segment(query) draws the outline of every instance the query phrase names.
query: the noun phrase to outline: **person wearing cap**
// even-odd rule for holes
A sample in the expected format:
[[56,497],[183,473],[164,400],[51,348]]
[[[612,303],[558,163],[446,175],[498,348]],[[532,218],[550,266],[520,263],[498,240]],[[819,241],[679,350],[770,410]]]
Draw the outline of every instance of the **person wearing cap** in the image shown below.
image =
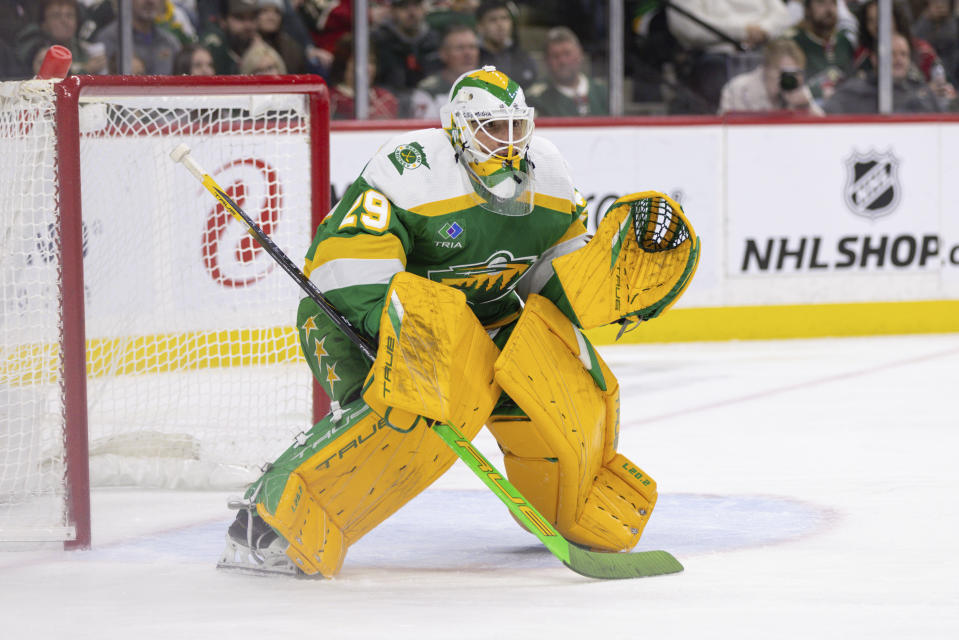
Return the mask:
[[257,33],[257,17],[259,10],[258,0],[227,0],[225,14],[214,24],[210,25],[201,38],[201,44],[209,50],[213,57],[217,74],[224,75],[239,74],[239,63],[244,53],[259,37]]
[[425,19],[426,11],[422,0],[391,0],[389,19],[373,31],[371,39],[375,47],[378,63],[378,74],[377,83],[389,89],[399,96],[407,95],[430,73],[439,68],[438,51],[440,43],[439,34],[429,26]]
[[[161,14],[164,8],[164,0],[132,0],[132,23],[134,56],[142,62],[144,73],[148,75],[168,75],[172,73],[174,59],[181,46],[177,38],[168,31],[158,27],[156,20]],[[113,66],[113,70],[119,70],[119,62],[116,57],[119,46],[119,21],[113,21],[100,30],[94,39],[104,45],[107,59]]]

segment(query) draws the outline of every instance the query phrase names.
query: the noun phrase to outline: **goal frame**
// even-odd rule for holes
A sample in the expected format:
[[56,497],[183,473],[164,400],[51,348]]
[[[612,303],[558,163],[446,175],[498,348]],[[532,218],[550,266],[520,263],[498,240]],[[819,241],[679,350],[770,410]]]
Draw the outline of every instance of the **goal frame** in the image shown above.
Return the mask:
[[[85,329],[79,112],[81,96],[114,95],[130,96],[161,94],[171,96],[267,94],[295,94],[307,96],[309,117],[311,200],[311,231],[315,230],[328,211],[330,198],[329,119],[328,91],[323,79],[313,75],[255,76],[102,76],[80,75],[69,77],[57,83],[55,90],[57,205],[59,212],[62,345],[62,373],[65,421],[66,501],[67,515],[76,532],[75,538],[64,542],[64,549],[87,549],[92,545],[91,521]],[[328,411],[329,403],[320,385],[313,381],[313,418],[315,423]]]

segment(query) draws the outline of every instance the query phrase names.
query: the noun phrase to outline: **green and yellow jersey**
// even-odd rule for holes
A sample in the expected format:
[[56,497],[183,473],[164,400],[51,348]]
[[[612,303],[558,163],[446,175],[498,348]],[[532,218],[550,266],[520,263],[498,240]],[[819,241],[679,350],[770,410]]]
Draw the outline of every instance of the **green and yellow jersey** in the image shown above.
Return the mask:
[[586,244],[586,230],[581,220],[585,204],[574,188],[565,162],[553,143],[537,137],[530,142],[528,158],[533,167],[532,212],[523,216],[500,215],[483,208],[443,129],[426,129],[398,135],[381,147],[318,230],[306,258],[305,273],[353,324],[370,336],[376,335],[383,302],[391,277],[404,270],[463,291],[476,316],[487,328],[506,324],[520,312],[522,297],[534,292],[542,293],[565,308],[549,261]]

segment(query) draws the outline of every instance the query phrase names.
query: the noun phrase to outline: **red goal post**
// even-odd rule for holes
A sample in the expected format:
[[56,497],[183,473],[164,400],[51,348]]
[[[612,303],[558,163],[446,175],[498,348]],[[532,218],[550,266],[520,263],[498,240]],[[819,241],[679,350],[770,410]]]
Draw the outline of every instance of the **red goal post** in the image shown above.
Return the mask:
[[293,259],[303,255],[329,206],[329,115],[326,85],[316,76],[143,77],[75,76],[59,82],[33,81],[0,84],[0,206],[7,219],[0,230],[0,306],[0,543],[62,540],[68,549],[90,546],[90,484],[201,488],[242,487],[300,431],[325,414],[329,405],[300,358],[293,321],[299,290],[167,153],[182,141]]

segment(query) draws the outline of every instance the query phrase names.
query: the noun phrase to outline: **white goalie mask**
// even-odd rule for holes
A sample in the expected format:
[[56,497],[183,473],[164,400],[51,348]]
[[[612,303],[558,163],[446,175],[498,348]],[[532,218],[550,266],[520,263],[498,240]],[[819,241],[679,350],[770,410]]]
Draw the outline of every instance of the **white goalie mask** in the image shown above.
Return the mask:
[[441,121],[466,171],[470,184],[482,200],[481,206],[496,213],[507,215],[525,215],[532,211],[533,203],[532,165],[525,156],[534,128],[532,107],[527,107],[522,87],[490,65],[481,69],[468,72],[459,77],[450,91],[448,104],[441,109]]

